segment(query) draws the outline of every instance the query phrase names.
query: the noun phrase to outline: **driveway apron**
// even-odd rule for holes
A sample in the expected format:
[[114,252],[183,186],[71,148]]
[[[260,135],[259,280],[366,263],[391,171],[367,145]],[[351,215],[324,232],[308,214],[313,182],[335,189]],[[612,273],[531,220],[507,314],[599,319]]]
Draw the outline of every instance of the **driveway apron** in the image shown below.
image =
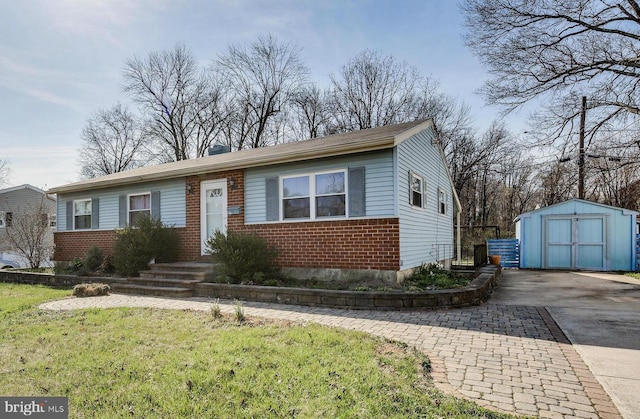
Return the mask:
[[[445,392],[473,400],[484,406],[511,413],[550,418],[620,418],[620,413],[598,381],[554,321],[557,313],[548,311],[540,301],[529,301],[533,304],[512,304],[508,295],[510,284],[524,281],[529,272],[506,271],[497,290],[495,302],[476,307],[446,310],[390,312],[331,309],[246,302],[244,306],[245,315],[298,322],[313,322],[330,326],[362,331],[413,345],[429,355],[433,369],[432,375],[437,386]],[[113,294],[105,297],[71,298],[42,304],[40,308],[52,310],[66,310],[99,307],[104,308],[128,306],[186,310],[211,310],[211,301],[204,299],[170,299]],[[220,302],[222,312],[233,314],[235,307],[232,302]]]

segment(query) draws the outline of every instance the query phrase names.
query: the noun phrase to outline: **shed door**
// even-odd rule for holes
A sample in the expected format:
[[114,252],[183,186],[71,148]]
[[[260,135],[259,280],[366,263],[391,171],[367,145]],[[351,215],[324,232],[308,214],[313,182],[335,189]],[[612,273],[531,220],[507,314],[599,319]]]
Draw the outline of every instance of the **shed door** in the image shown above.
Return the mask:
[[576,269],[599,270],[605,269],[606,239],[605,223],[603,217],[588,217],[570,216],[565,218],[550,218],[546,220],[546,226],[545,267],[552,269]]

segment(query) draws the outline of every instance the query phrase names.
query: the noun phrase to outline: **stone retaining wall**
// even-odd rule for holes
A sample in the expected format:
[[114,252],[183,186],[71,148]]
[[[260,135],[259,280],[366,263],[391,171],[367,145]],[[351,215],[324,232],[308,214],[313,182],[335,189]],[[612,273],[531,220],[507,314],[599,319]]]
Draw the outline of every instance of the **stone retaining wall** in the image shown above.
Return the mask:
[[[450,290],[437,290],[418,293],[346,291],[243,285],[208,283],[200,283],[196,285],[196,296],[272,303],[349,309],[388,310],[403,310],[471,306],[486,301],[501,272],[501,267],[492,265],[480,268],[478,276],[466,287]],[[0,270],[0,282],[28,284],[39,284],[51,286],[72,286],[82,283],[114,283],[125,282],[122,278],[43,274]]]
[[431,308],[449,308],[476,305],[487,300],[490,292],[499,277],[501,270],[499,266],[487,266],[481,268],[477,277],[466,287],[450,290],[438,290],[415,293],[346,291],[245,285],[239,285],[212,283],[200,283],[196,285],[196,295],[200,297],[231,299],[272,303],[350,309],[387,310],[405,310]]

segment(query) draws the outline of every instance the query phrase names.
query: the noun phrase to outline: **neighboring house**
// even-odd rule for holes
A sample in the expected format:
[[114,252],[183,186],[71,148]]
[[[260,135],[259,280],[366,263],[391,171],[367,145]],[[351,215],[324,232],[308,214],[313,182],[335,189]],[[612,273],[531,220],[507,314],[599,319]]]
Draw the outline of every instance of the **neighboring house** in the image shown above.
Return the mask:
[[574,199],[519,215],[516,219],[516,236],[520,241],[520,268],[616,271],[634,271],[636,264],[636,223],[638,212],[579,199]]
[[453,258],[454,216],[459,214],[460,207],[432,120],[412,122],[262,148],[234,152],[141,168],[53,188],[50,192],[58,194],[58,228],[55,236],[56,248],[55,261],[66,261],[84,254],[91,245],[97,245],[109,254],[114,241],[114,230],[134,222],[142,214],[152,216],[176,228],[181,237],[180,261],[199,260],[205,252],[204,242],[217,229],[257,233],[280,250],[276,263],[291,276],[349,278],[375,275],[390,279],[424,263],[439,262],[447,263]]
[[[21,267],[28,267],[28,261],[14,249],[7,236],[9,229],[18,228],[18,219],[25,216],[38,219],[48,227],[44,231],[43,247],[53,249],[53,232],[56,220],[56,201],[54,197],[33,186],[26,184],[0,190],[0,268]],[[45,266],[52,264],[48,259],[42,262]]]

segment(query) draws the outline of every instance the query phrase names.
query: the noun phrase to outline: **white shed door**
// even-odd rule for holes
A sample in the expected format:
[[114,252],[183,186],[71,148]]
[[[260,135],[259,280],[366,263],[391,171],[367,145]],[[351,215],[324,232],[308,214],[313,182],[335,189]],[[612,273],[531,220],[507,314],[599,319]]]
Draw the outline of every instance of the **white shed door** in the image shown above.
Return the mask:
[[547,218],[545,224],[546,245],[545,250],[545,267],[551,269],[571,269],[604,270],[606,258],[606,224],[604,218],[595,216],[591,217],[570,216],[565,218]]

